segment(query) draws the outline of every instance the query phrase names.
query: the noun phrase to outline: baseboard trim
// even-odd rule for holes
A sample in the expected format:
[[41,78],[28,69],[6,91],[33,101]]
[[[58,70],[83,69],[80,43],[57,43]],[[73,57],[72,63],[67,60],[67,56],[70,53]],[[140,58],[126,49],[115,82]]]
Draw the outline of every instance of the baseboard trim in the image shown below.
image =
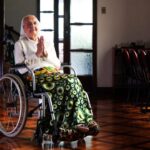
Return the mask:
[[112,87],[97,87],[94,93],[95,96],[101,98],[112,98],[114,95],[114,88]]

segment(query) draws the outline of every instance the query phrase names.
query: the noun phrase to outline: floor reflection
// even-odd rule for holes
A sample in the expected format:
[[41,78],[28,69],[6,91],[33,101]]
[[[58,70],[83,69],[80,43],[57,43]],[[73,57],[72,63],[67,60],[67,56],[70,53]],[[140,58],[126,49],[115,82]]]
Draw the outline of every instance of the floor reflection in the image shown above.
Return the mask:
[[76,149],[81,150],[81,149],[84,150],[88,149],[90,150],[92,146],[92,137],[90,136],[87,137],[82,140],[78,141],[70,142],[61,142],[57,145],[53,145],[52,143],[46,144],[42,147],[34,144],[33,144],[31,140],[27,139],[21,139],[20,137],[18,138],[9,138],[1,136],[0,137],[0,150],[64,150],[71,149],[78,150]]
[[16,140],[11,138],[1,137],[0,140],[0,149],[3,150],[13,150],[14,148],[14,150],[19,148],[19,143],[18,145]]

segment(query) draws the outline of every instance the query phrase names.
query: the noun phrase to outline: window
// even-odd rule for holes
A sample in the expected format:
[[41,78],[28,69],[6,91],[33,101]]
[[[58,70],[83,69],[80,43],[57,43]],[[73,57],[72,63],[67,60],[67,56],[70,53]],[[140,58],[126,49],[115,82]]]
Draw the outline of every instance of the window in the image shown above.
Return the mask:
[[41,31],[43,35],[47,38],[51,39],[52,41],[54,38],[54,0],[40,0],[40,4],[39,7],[40,5],[39,9],[40,7],[39,14],[39,18],[41,26]]
[[[40,13],[39,18],[41,23],[42,33],[48,38],[54,41],[56,51],[58,55],[58,56],[62,63],[65,62],[71,64],[76,70],[78,75],[93,75],[93,0],[66,0],[68,1],[60,0],[40,0],[39,15]],[[84,11],[82,10],[86,7]]]
[[39,3],[39,18],[41,25],[41,31],[44,36],[49,39],[53,41],[54,42],[56,51],[58,56],[62,63],[64,62],[63,42],[64,33],[63,35],[64,26],[64,5],[63,0],[40,0]]

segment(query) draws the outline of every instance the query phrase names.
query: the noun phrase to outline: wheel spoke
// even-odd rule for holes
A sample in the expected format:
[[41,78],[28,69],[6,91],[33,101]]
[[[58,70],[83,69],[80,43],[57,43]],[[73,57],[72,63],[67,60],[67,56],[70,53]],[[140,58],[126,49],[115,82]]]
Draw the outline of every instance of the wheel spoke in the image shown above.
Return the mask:
[[22,129],[25,123],[27,110],[26,105],[27,105],[26,98],[23,86],[23,84],[19,78],[15,75],[7,74],[1,78],[0,81],[0,121],[0,131],[5,135],[9,137],[12,137],[17,135]]

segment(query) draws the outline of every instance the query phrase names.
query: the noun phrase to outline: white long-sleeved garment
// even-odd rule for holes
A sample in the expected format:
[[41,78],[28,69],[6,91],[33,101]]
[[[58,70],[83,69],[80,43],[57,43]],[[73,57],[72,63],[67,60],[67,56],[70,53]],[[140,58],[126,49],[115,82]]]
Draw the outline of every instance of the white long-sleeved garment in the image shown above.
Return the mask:
[[[36,56],[37,46],[37,42],[29,39],[26,37],[19,39],[15,44],[14,54],[15,64],[23,63],[25,62],[27,63],[29,68],[32,69],[40,68],[48,66],[59,68],[60,68],[60,61],[57,56],[55,51],[53,43],[47,42],[45,40],[45,50],[47,51],[48,55],[47,57],[38,57]],[[28,69],[19,69],[18,71],[22,74],[28,71],[26,70]]]

